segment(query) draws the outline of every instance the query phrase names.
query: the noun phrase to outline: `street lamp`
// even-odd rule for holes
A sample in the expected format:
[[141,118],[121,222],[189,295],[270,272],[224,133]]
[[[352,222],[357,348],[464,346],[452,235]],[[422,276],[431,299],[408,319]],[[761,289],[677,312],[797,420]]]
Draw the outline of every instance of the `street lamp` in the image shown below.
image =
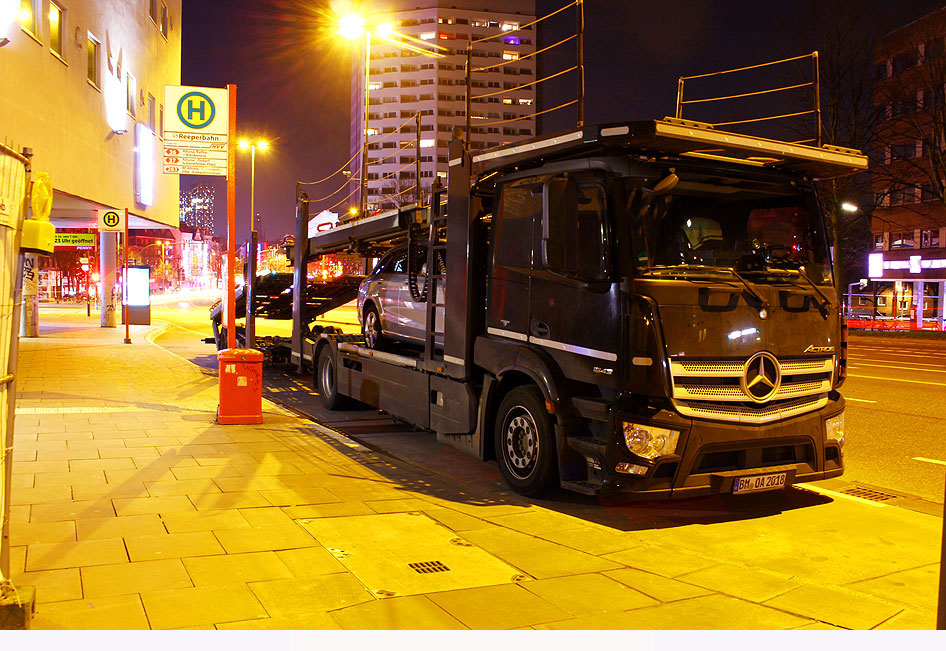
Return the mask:
[[253,348],[255,344],[255,316],[253,310],[253,294],[256,272],[257,227],[255,212],[255,155],[257,148],[264,152],[268,147],[268,143],[264,140],[251,141],[243,138],[238,144],[243,151],[249,149],[251,153],[251,181],[250,240],[247,254],[247,271],[244,286],[244,294],[246,301],[245,344],[246,348]]

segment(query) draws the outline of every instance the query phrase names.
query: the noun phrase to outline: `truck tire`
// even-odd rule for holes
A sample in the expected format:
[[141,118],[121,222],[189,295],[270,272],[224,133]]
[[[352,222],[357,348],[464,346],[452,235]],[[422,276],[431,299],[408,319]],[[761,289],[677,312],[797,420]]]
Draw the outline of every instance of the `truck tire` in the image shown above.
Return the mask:
[[330,347],[326,345],[320,351],[314,370],[313,385],[319,394],[320,400],[324,407],[329,410],[341,410],[351,408],[355,403],[351,398],[339,394],[337,386],[337,371]]
[[364,309],[362,329],[366,347],[376,350],[385,350],[387,341],[383,333],[382,328],[381,321],[377,310],[373,304],[368,304]]
[[494,435],[496,457],[502,474],[508,485],[519,494],[532,497],[545,493],[557,483],[557,474],[555,444],[552,425],[546,411],[543,395],[536,386],[521,386],[513,389],[501,401],[497,414]]

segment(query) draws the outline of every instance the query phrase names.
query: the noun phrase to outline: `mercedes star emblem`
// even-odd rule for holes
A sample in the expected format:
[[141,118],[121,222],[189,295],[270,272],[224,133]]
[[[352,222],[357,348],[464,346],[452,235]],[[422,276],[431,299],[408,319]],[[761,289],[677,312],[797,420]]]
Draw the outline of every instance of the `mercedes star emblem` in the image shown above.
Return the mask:
[[752,356],[745,364],[741,383],[743,391],[751,400],[760,403],[766,402],[772,398],[779,389],[781,382],[781,371],[779,363],[775,356],[767,352],[759,352]]

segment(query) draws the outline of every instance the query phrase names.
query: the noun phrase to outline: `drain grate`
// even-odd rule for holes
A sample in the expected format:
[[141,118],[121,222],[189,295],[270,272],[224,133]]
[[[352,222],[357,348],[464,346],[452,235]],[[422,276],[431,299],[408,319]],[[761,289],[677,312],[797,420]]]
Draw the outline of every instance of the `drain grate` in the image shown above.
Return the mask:
[[853,486],[838,491],[844,494],[872,501],[883,502],[894,499],[898,499],[900,496],[862,487]]
[[408,566],[416,572],[422,574],[445,572],[449,572],[451,570],[440,561],[427,561],[429,562],[409,563]]

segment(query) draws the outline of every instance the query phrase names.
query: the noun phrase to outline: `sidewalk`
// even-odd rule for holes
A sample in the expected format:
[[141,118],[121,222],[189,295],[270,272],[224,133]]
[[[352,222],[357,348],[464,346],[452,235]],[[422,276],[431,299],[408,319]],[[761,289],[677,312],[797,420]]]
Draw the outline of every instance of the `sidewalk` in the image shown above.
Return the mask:
[[[217,400],[217,377],[147,341],[155,327],[132,327],[133,345],[122,345],[124,329],[102,329],[82,312],[57,309],[41,314],[41,338],[20,340],[12,519],[13,583],[37,588],[36,629],[372,629],[642,628],[646,629],[933,628],[941,520],[927,515],[812,495],[803,506],[753,520],[716,512],[707,521],[681,526],[635,521],[625,512],[578,501],[571,515],[527,502],[510,493],[472,490],[460,482],[375,453],[265,401],[263,425],[219,426],[213,423]],[[658,509],[665,520],[694,520],[670,507]],[[597,516],[606,512],[621,526],[600,525]]]

